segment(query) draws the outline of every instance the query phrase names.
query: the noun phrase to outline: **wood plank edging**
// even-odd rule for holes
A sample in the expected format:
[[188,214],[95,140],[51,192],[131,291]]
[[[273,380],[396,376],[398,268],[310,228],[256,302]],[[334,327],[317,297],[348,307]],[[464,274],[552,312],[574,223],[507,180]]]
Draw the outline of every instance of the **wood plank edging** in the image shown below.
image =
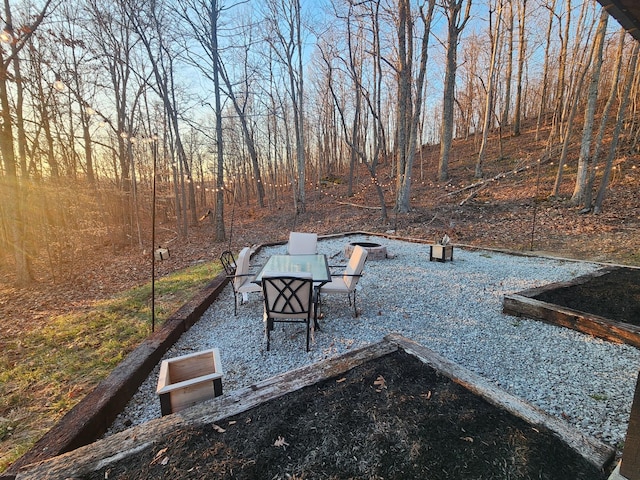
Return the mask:
[[226,276],[220,274],[170,317],[165,321],[163,325],[148,337],[121,362],[113,369],[111,373],[68,412],[23,455],[19,458],[4,472],[0,474],[0,478],[11,478],[26,466],[76,449],[96,440],[106,431],[165,353],[200,317],[205,310],[213,303],[226,284]]
[[543,321],[547,323],[572,329],[593,336],[617,343],[624,343],[640,349],[640,327],[609,319],[593,314],[587,313],[553,304],[518,294],[506,294],[503,299],[503,313]]
[[555,417],[490,383],[482,377],[450,361],[431,350],[411,340],[396,334],[390,334],[384,338],[397,344],[399,348],[412,355],[475,394],[479,395],[494,405],[507,411],[534,425],[542,425],[550,430],[584,458],[597,467],[603,470],[613,459],[616,452],[613,448],[595,439],[586,436],[566,422]]
[[27,467],[17,475],[16,480],[26,480],[64,478],[84,475],[140,451],[177,429],[209,424],[246,411],[264,402],[275,399],[294,391],[343,373],[361,364],[400,349],[413,356],[477,395],[534,425],[541,425],[549,429],[582,456],[597,467],[603,469],[611,462],[615,453],[614,449],[594,439],[587,437],[562,420],[558,419],[491,384],[482,377],[448,360],[431,350],[397,334],[389,334],[381,342],[355,350],[339,357],[289,371],[175,414],[156,419],[64,454]]
[[114,462],[136,453],[178,429],[209,424],[246,411],[264,402],[275,399],[307,386],[343,373],[370,360],[381,357],[398,350],[398,346],[394,343],[383,340],[375,344],[360,348],[343,355],[284,373],[176,413],[155,419],[63,454],[40,462],[25,466],[16,475],[16,480],[38,480],[80,477]]

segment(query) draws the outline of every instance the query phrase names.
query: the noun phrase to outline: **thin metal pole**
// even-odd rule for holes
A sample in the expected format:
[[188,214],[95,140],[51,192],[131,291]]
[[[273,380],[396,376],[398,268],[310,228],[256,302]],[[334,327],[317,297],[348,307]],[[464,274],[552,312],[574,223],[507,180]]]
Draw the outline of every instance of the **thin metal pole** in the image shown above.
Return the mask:
[[234,181],[234,186],[233,190],[231,219],[229,237],[228,246],[228,250],[231,250],[231,246],[232,240],[233,230],[235,211],[236,194],[237,190],[237,178],[235,178]]
[[152,141],[153,174],[152,186],[153,184],[152,193],[152,242],[151,250],[152,272],[151,301],[151,309],[152,331],[153,333],[155,330],[155,229],[156,207],[156,179],[157,157],[157,136],[154,134]]

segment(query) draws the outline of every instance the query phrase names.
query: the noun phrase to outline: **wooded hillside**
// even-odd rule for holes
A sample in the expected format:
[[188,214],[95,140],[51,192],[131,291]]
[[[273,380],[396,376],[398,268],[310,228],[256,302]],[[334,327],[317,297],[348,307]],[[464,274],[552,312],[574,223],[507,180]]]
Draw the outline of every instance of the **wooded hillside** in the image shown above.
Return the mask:
[[[24,365],[24,392],[9,385],[0,400],[0,468],[9,463],[92,384],[83,378],[53,393],[48,377],[33,378],[39,364],[48,364],[50,353],[37,334],[67,313],[86,318],[99,301],[151,280],[153,247],[168,247],[171,257],[154,265],[158,277],[195,264],[217,260],[223,250],[286,239],[291,229],[328,234],[358,230],[435,240],[446,234],[456,243],[640,266],[639,136],[640,78],[636,64],[638,45],[604,14],[594,0],[468,0],[371,2],[274,0],[224,4],[218,0],[30,2],[4,2],[0,54],[0,316],[5,322],[0,337],[2,371]],[[82,340],[57,345],[61,350],[95,351],[93,329]],[[37,348],[24,346],[28,336]],[[24,361],[27,351],[38,359]]]

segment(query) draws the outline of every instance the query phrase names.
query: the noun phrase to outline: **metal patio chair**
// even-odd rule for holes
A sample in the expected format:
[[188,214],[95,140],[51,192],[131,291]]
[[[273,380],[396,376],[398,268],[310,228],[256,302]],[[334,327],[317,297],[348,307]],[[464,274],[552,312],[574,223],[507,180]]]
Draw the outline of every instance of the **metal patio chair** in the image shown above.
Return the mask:
[[284,276],[278,275],[262,277],[262,286],[264,298],[264,313],[265,329],[267,340],[267,351],[270,351],[270,334],[274,327],[274,322],[299,323],[304,323],[306,327],[306,350],[309,351],[311,328],[312,330],[311,320],[315,313],[314,289],[313,282],[310,274],[302,274],[294,276]]

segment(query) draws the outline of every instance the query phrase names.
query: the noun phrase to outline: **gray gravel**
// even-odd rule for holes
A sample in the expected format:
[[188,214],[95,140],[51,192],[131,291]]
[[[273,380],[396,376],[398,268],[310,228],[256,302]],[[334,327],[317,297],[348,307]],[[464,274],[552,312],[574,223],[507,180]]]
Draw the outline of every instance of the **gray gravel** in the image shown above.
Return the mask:
[[[305,352],[304,326],[280,323],[272,334],[272,350],[267,353],[263,330],[261,297],[253,293],[247,303],[238,307],[238,316],[234,318],[232,290],[229,285],[203,316],[164,356],[170,358],[210,348],[219,348],[224,372],[223,385],[225,392],[247,386],[282,372],[335,356],[380,340],[388,333],[396,332],[429,348],[488,379],[511,393],[524,399],[555,416],[564,418],[582,432],[615,447],[624,440],[640,361],[640,352],[632,347],[608,342],[567,329],[502,314],[502,295],[558,281],[565,281],[600,268],[596,264],[535,257],[516,256],[480,250],[455,249],[453,262],[429,262],[429,245],[365,236],[320,240],[318,249],[330,258],[330,265],[344,264],[343,247],[349,241],[374,241],[385,245],[391,258],[367,262],[358,295],[359,317],[353,318],[346,296],[324,297],[322,331],[316,332],[310,353]],[[159,402],[155,392],[159,369],[158,365],[112,426],[110,434],[161,416]],[[284,253],[284,246],[265,248],[252,259],[252,265],[262,265],[271,254]]]

